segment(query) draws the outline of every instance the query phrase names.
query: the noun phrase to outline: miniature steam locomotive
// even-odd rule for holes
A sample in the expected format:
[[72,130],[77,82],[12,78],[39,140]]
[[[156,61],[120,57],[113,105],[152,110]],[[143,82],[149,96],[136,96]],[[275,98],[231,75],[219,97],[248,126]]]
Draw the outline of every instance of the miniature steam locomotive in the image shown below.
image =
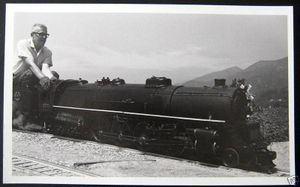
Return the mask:
[[58,133],[66,135],[90,137],[97,141],[112,140],[122,143],[134,144],[140,149],[146,150],[156,148],[175,155],[180,155],[186,149],[193,150],[199,158],[215,158],[221,161],[224,165],[229,167],[252,166],[265,170],[271,169],[275,166],[272,161],[276,158],[276,153],[267,149],[268,144],[262,136],[260,124],[248,120],[247,116],[251,114],[251,96],[248,86],[236,82],[230,86],[225,86],[225,80],[221,79],[215,80],[215,87],[196,87],[174,86],[169,78],[161,77],[152,77],[147,79],[145,84],[127,84],[124,80],[119,78],[111,80],[105,79],[92,83],[82,80],[58,80],[48,92],[40,94],[40,117],[49,130],[54,133]]

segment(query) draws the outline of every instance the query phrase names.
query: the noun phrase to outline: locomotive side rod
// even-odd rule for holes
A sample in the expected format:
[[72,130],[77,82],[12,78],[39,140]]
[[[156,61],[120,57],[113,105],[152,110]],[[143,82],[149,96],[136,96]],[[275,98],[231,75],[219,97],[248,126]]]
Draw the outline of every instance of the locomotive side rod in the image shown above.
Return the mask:
[[53,108],[64,109],[76,110],[87,111],[97,112],[110,113],[120,114],[133,115],[140,116],[153,117],[164,118],[182,120],[196,121],[207,122],[224,123],[225,123],[225,120],[215,120],[207,119],[195,118],[181,117],[164,115],[150,114],[141,113],[131,112],[119,111],[111,110],[97,109],[87,108],[73,107],[65,106],[53,105]]

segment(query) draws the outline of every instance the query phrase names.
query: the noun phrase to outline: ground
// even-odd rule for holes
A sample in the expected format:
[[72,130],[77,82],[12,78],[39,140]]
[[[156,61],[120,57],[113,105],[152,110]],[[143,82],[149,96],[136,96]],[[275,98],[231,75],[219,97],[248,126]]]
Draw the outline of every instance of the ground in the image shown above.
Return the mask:
[[[115,146],[88,141],[73,141],[56,138],[55,136],[48,134],[44,134],[13,132],[13,154],[26,155],[32,157],[41,159],[66,166],[74,167],[74,163],[85,162],[101,161],[101,163],[89,165],[81,166],[78,168],[92,172],[104,177],[257,177],[282,176],[281,173],[268,174],[231,168],[227,168],[222,166],[214,167],[206,165],[196,164],[192,162],[163,158],[151,155],[148,155],[136,150],[122,148]],[[269,148],[276,151],[278,156],[275,161],[276,167],[281,170],[289,171],[289,155],[288,142],[275,142]]]

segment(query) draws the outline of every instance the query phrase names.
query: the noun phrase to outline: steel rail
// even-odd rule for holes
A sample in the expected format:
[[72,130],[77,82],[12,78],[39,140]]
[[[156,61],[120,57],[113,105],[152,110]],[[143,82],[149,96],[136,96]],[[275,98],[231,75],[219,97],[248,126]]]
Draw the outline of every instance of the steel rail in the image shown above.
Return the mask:
[[12,156],[12,168],[18,170],[24,171],[24,170],[30,173],[35,175],[46,176],[68,176],[89,177],[96,177],[100,175],[84,171],[78,169],[74,169],[70,167],[64,166],[49,162],[49,161],[42,160],[24,155],[13,153]]

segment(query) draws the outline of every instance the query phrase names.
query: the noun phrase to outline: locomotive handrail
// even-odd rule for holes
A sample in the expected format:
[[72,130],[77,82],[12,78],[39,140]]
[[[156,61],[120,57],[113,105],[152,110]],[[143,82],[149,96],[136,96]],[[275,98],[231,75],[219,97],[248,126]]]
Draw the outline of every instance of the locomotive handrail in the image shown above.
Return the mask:
[[99,109],[87,108],[73,107],[65,106],[53,105],[53,108],[67,109],[76,110],[90,111],[99,112],[114,113],[132,115],[143,116],[152,117],[165,118],[172,119],[185,120],[194,121],[211,122],[220,123],[224,123],[227,121],[223,120],[203,119],[199,118],[197,118],[181,117],[175,116],[161,115],[153,114],[139,113],[133,112],[119,111],[111,110]]

